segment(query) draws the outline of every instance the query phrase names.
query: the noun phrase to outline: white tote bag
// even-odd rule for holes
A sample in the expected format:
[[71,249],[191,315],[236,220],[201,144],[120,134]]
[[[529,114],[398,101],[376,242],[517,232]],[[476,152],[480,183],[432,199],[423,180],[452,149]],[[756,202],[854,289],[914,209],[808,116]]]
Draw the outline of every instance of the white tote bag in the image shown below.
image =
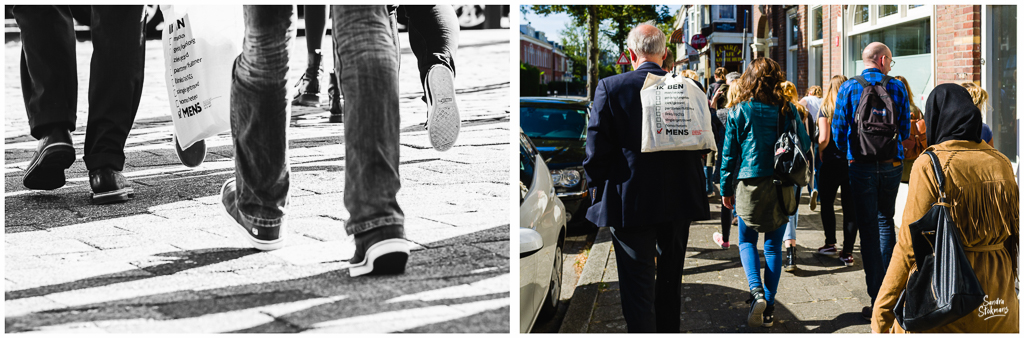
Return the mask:
[[182,5],[160,5],[165,21],[162,41],[164,49],[165,71],[172,120],[179,144],[183,150],[206,138],[230,130],[230,95],[233,61],[240,54],[244,31],[241,5],[216,6]]
[[641,152],[648,152],[683,150],[697,150],[710,149],[717,152],[712,126],[710,110],[704,93],[689,79],[682,76],[658,76],[649,73],[640,93],[643,109]]

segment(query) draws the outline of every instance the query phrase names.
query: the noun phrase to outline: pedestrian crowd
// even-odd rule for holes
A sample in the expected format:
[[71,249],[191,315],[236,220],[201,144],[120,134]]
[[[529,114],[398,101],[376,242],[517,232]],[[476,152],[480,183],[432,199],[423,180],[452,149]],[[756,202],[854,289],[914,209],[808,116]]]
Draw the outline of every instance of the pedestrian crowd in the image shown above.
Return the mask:
[[[630,332],[678,332],[680,317],[680,284],[691,221],[711,219],[708,200],[718,191],[722,201],[721,228],[711,239],[724,250],[736,244],[749,288],[747,323],[749,327],[772,327],[783,271],[795,271],[797,208],[806,185],[811,211],[819,209],[826,239],[816,254],[835,257],[846,266],[862,265],[870,304],[860,314],[871,323],[872,332],[1018,332],[1017,263],[1019,236],[1018,186],[1009,159],[991,146],[991,131],[982,121],[981,111],[987,108],[987,92],[975,83],[937,85],[928,96],[923,110],[916,104],[906,77],[889,75],[895,63],[891,50],[883,43],[873,41],[862,50],[863,71],[856,77],[832,76],[825,87],[811,86],[802,98],[777,61],[759,56],[741,73],[718,67],[706,92],[692,69],[681,73],[706,94],[717,149],[651,152],[640,151],[644,106],[639,94],[648,76],[673,76],[665,65],[665,34],[648,22],[632,29],[627,40],[633,71],[601,79],[593,102],[587,136],[585,170],[594,201],[586,217],[600,227],[610,227],[619,276],[623,314]],[[910,297],[929,285],[916,282],[924,279],[941,286],[950,277],[947,250],[956,247],[984,292],[984,302],[949,306],[929,313],[947,316],[920,327],[922,303]],[[843,243],[837,248],[835,199],[841,198]],[[902,215],[895,215],[901,183],[909,194]],[[934,296],[964,300],[962,290],[929,292]],[[933,216],[933,207],[949,211],[943,220]],[[927,264],[935,280],[919,276]],[[764,269],[757,243],[763,240]],[[859,264],[854,255],[859,237]],[[950,224],[952,231],[944,231],[941,224]],[[898,229],[894,217],[903,217]]]
[[[409,29],[411,48],[416,58],[428,113],[426,126],[432,147],[442,152],[453,147],[461,126],[454,90],[455,60],[460,28],[454,8],[449,5],[397,6],[337,6],[331,6],[334,66],[330,81],[331,122],[344,122],[345,168],[344,206],[350,214],[343,229],[355,239],[356,250],[349,262],[351,275],[404,273],[411,246],[405,239],[404,214],[396,198],[401,185],[399,174],[399,59],[398,21],[403,21]],[[286,85],[291,45],[296,36],[295,5],[267,6],[245,5],[241,9],[245,28],[241,55],[205,56],[233,58],[235,67],[224,78],[231,78],[230,117],[236,174],[221,186],[221,209],[226,217],[223,221],[258,250],[279,250],[288,238],[287,217],[290,176],[287,135],[290,108]],[[145,27],[147,12],[142,5],[125,6],[90,6],[93,53],[90,76],[88,118],[83,159],[89,171],[93,205],[126,202],[135,196],[130,182],[122,173],[126,159],[124,148],[139,106],[145,63]],[[77,160],[70,132],[76,129],[77,79],[75,53],[76,43],[72,7],[65,5],[17,5],[11,10],[21,32],[21,80],[31,135],[39,141],[37,149],[26,170],[22,185],[31,190],[54,190],[66,185],[65,171]],[[308,65],[297,84],[291,105],[320,106],[321,45],[327,13],[326,6],[306,6]],[[183,150],[175,141],[177,156],[189,168],[202,164],[207,149],[202,141]]]

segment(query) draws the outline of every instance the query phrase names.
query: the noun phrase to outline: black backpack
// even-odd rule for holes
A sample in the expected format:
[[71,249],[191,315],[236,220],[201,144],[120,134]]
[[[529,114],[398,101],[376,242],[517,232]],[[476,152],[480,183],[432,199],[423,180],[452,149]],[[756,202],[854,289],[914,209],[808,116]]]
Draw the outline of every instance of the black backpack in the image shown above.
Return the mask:
[[892,77],[884,76],[880,83],[871,84],[862,76],[853,77],[863,88],[858,104],[854,112],[854,118],[857,125],[856,141],[851,139],[849,143],[853,156],[856,160],[868,162],[880,162],[894,159],[898,154],[899,135],[893,99],[887,92],[886,86]]

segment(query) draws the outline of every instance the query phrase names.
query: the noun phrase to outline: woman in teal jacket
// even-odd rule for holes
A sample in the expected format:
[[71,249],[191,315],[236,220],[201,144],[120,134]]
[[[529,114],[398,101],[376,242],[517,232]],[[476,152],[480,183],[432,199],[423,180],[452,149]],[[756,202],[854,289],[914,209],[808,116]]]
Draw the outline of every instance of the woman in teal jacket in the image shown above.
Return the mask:
[[[771,180],[774,173],[775,143],[779,136],[777,126],[782,113],[785,131],[792,127],[792,119],[799,119],[797,110],[787,99],[781,85],[785,80],[779,64],[772,60],[763,57],[754,60],[742,77],[735,109],[728,115],[721,168],[721,186],[723,205],[730,209],[737,207],[735,193],[738,183],[742,181],[746,187],[754,187]],[[785,225],[765,233],[764,248],[766,263],[764,283],[760,276],[760,263],[757,250],[758,231],[748,227],[743,217],[754,213],[766,211],[775,213],[778,201],[773,192],[770,198],[743,198],[738,206],[739,224],[739,246],[741,261],[747,277],[751,295],[747,322],[750,327],[772,327],[775,297],[782,269],[782,245]],[[803,123],[796,123],[800,150],[806,154],[809,150],[810,140]],[[785,196],[795,196],[794,187],[786,187],[781,193]]]

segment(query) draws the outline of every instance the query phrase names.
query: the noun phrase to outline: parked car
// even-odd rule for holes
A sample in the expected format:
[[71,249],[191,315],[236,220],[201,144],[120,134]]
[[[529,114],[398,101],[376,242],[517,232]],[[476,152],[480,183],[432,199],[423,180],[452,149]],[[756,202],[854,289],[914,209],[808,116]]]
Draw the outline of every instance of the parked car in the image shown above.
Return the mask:
[[529,332],[536,321],[549,318],[555,314],[560,297],[563,265],[562,252],[566,230],[565,206],[555,194],[553,181],[543,158],[529,138],[521,129],[520,134],[520,224],[519,232],[520,260],[520,332],[525,333]]
[[566,206],[568,222],[575,224],[585,222],[585,214],[590,205],[583,163],[585,159],[586,134],[589,117],[589,101],[582,99],[543,97],[522,97],[520,101],[520,126],[527,136],[533,141],[543,157],[547,166],[551,172],[557,195]]

